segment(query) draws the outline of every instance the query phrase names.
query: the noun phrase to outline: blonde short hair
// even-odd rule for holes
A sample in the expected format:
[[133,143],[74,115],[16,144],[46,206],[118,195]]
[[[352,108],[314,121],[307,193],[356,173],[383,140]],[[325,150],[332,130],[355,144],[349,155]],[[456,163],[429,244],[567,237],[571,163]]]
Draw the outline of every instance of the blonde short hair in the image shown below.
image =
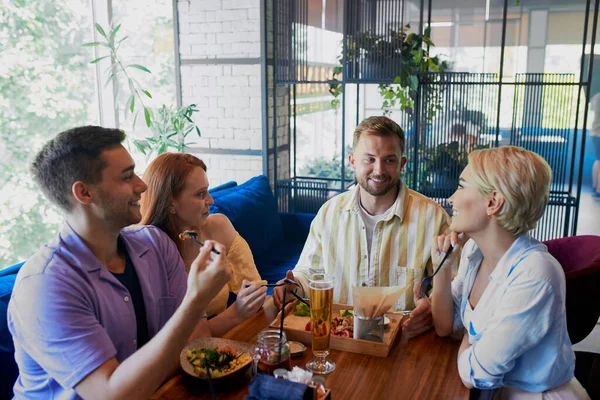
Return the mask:
[[496,189],[504,198],[504,203],[497,217],[499,225],[514,235],[525,233],[536,227],[537,223],[544,213],[549,197],[549,190],[552,174],[550,166],[540,155],[522,148],[513,146],[506,146],[498,148],[486,149],[473,151],[468,155],[468,160],[474,182],[482,195],[488,195]]

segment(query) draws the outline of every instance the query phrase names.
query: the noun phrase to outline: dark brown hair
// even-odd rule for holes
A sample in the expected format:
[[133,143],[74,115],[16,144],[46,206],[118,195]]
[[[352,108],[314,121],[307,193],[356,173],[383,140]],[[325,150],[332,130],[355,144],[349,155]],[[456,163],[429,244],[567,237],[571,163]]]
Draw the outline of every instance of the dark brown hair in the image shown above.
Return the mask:
[[103,151],[112,149],[120,145],[126,137],[122,130],[105,128],[98,126],[83,126],[61,132],[48,142],[44,146],[36,156],[30,167],[30,171],[34,179],[48,199],[67,212],[72,211],[71,190],[72,186],[75,182],[80,181],[90,184],[95,184],[101,181],[103,169],[108,165],[102,156]]
[[168,153],[163,153],[153,160],[146,170],[143,176],[143,180],[149,188],[142,195],[140,203],[142,216],[141,224],[148,225],[153,225],[163,230],[176,244],[181,254],[182,243],[178,236],[180,232],[177,232],[173,215],[168,211],[172,199],[178,197],[184,188],[186,179],[195,167],[201,167],[205,172],[207,168],[203,161],[190,154]]

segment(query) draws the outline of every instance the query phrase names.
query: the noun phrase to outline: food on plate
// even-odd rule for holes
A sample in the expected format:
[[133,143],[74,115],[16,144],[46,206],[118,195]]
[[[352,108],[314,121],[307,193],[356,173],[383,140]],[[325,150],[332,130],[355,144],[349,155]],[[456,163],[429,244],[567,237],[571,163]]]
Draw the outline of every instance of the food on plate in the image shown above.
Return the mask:
[[310,316],[310,309],[306,304],[299,302],[296,306],[295,310],[293,312],[294,315],[299,316]]
[[[331,323],[331,335],[344,337],[348,337],[353,338],[353,332],[354,322],[352,316],[343,316],[333,316]],[[311,331],[311,321],[308,321],[305,327],[305,331]],[[349,309],[345,311],[350,311]]]
[[203,348],[195,350],[187,350],[185,355],[194,368],[194,373],[201,378],[207,378],[205,363],[210,367],[212,378],[218,378],[236,370],[251,362],[252,358],[248,353],[237,354],[237,351],[228,346],[213,348]]
[[190,235],[196,235],[198,234],[194,231],[186,230],[179,234],[179,239],[183,241],[187,240],[192,239],[192,236]]
[[348,337],[353,338],[353,332],[354,324],[353,317],[339,316],[341,317],[334,317],[332,321],[332,329],[331,334],[337,336]]
[[354,317],[354,313],[353,310],[350,310],[340,309],[340,316],[343,317]]

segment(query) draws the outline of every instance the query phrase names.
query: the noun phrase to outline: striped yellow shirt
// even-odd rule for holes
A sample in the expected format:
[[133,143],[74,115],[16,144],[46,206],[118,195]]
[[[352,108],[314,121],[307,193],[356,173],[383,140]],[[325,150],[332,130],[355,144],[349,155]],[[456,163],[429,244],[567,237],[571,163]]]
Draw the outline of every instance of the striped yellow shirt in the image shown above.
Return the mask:
[[411,191],[402,181],[398,196],[387,216],[375,225],[371,248],[373,265],[369,265],[366,231],[359,209],[359,195],[360,186],[332,198],[322,206],[312,223],[308,237],[299,260],[294,270],[294,275],[307,294],[309,270],[322,270],[335,276],[334,295],[334,302],[344,304],[352,304],[351,287],[365,284],[369,286],[389,286],[398,285],[406,288],[405,293],[395,305],[394,310],[410,310],[414,308],[413,291],[414,282],[422,279],[425,270],[431,272],[430,250],[433,237],[445,232],[451,220],[445,210],[434,201],[412,190]]

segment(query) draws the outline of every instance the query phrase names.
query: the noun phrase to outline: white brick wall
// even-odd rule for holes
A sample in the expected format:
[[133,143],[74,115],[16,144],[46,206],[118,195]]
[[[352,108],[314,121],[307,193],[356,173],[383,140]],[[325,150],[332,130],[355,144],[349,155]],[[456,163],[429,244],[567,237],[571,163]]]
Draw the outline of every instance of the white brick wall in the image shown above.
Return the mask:
[[219,58],[223,57],[236,58],[249,58],[260,57],[260,0],[179,0],[178,5],[180,44],[180,55],[182,60],[199,58]]
[[[207,163],[212,186],[232,180],[242,182],[263,172],[262,156],[215,154],[216,149],[267,151],[263,149],[262,92],[263,78],[260,63],[261,17],[260,0],[178,0],[178,7],[181,68],[182,96],[183,104],[197,104],[199,109],[198,121],[203,135],[197,142],[197,147],[189,149]],[[288,87],[281,85],[277,91],[277,142],[278,146],[289,144]],[[273,146],[273,122],[272,73],[268,73],[269,120],[265,128],[269,131],[269,149]],[[280,151],[277,158],[278,178],[289,178],[289,151]],[[268,32],[267,51],[271,54],[272,32]],[[273,156],[269,161],[270,176],[273,180]],[[250,64],[240,63],[238,59],[254,59]],[[267,18],[271,18],[270,3],[267,8]],[[236,59],[229,63],[226,59]]]
[[210,186],[214,187],[232,180],[242,183],[255,176],[262,173],[262,156],[237,156],[213,154],[207,154],[191,148],[190,152],[204,161],[207,166],[207,170]]

